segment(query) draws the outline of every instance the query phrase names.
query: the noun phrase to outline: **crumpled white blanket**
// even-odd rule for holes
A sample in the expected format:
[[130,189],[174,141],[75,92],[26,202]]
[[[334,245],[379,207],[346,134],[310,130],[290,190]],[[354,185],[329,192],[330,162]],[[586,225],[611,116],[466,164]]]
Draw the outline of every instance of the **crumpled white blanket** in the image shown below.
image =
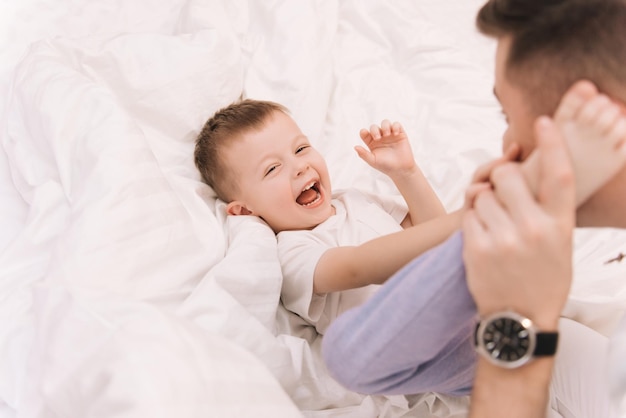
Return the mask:
[[[410,135],[416,158],[449,209],[458,207],[474,167],[497,153],[503,124],[491,91],[491,43],[473,33],[471,18],[481,2],[456,0],[443,4],[434,0],[385,2],[199,0],[112,2],[30,0],[11,6],[12,31],[3,44],[1,141],[7,164],[1,179],[5,224],[0,266],[0,417],[102,417],[311,416],[390,417],[412,416],[461,417],[466,415],[467,399],[425,394],[406,397],[366,396],[347,391],[330,378],[319,356],[320,340],[313,330],[279,305],[281,278],[273,234],[262,222],[246,217],[226,218],[223,207],[201,181],[192,161],[194,138],[206,119],[216,110],[243,95],[282,102],[327,159],[335,187],[361,187],[381,193],[396,193],[388,179],[374,172],[353,154],[360,128],[387,118],[401,121]],[[568,314],[608,334],[616,312],[623,312],[626,294],[617,278],[626,268],[619,263],[601,264],[624,243],[620,231],[581,231],[578,249],[579,270]]]

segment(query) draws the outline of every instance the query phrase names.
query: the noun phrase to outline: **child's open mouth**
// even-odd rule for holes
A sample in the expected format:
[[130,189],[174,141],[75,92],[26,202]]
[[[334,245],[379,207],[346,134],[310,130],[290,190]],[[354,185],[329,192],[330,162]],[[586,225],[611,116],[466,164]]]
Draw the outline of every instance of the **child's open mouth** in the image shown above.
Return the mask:
[[316,203],[321,199],[321,194],[319,190],[319,184],[317,181],[313,181],[305,187],[301,193],[295,201],[302,206],[310,206]]

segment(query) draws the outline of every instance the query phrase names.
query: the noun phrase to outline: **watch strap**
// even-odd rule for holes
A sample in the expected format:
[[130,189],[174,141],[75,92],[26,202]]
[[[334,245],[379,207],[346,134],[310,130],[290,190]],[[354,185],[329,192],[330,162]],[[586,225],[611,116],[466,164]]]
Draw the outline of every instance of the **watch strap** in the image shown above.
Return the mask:
[[532,356],[551,356],[555,354],[557,349],[558,341],[558,332],[536,332],[536,345]]

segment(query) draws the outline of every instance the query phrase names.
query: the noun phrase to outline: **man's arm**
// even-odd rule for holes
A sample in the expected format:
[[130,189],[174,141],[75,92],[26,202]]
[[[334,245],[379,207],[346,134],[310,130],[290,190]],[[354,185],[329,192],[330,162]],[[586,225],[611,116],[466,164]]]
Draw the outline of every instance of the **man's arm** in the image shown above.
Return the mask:
[[[491,176],[493,189],[483,191],[476,197],[473,209],[464,213],[463,230],[465,240],[464,259],[467,270],[468,286],[475,300],[480,315],[485,316],[499,311],[512,310],[532,320],[538,329],[548,332],[557,330],[559,317],[568,295],[572,274],[572,239],[575,215],[574,176],[565,143],[554,124],[546,118],[541,118],[537,125],[537,135],[539,159],[538,196],[535,200],[518,166],[512,164],[496,168]],[[549,386],[554,359],[544,358],[526,364],[517,369],[501,368],[481,359],[478,364],[471,407],[471,416],[484,418],[495,417],[541,417],[546,413]]]
[[[598,92],[594,85],[585,80],[574,84],[563,97],[553,121],[548,118],[540,118],[536,124],[537,149],[523,167],[507,165],[496,168],[491,175],[492,189],[484,189],[475,199],[472,209],[464,214],[463,229],[466,242],[464,257],[468,274],[468,285],[482,315],[512,309],[532,320],[538,329],[549,332],[557,330],[557,322],[567,298],[572,277],[572,238],[576,206],[586,200],[594,191],[622,169],[626,155],[626,118],[620,106]],[[544,416],[554,359],[542,358],[514,370],[503,369],[481,360],[478,366],[471,416],[482,417],[500,416],[523,417]]]
[[473,390],[471,395],[470,410],[470,417],[483,418],[495,417],[526,418],[536,418],[543,417],[547,411],[549,395],[549,390],[554,362],[554,358],[541,358],[516,370],[509,370],[496,366],[481,358],[478,362]]

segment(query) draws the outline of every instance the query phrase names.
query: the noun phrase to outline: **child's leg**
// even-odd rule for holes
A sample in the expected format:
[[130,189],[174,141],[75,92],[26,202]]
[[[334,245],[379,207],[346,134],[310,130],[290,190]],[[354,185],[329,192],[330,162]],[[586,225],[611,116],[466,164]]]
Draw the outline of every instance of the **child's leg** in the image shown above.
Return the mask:
[[[620,171],[626,162],[626,116],[617,104],[611,101],[607,96],[600,94],[592,83],[585,81],[580,81],[575,84],[564,96],[554,116],[554,120],[564,136],[568,144],[576,178],[576,200],[578,205],[584,202],[599,188]],[[537,194],[536,181],[538,166],[536,153],[533,153],[522,165],[532,190]]]

